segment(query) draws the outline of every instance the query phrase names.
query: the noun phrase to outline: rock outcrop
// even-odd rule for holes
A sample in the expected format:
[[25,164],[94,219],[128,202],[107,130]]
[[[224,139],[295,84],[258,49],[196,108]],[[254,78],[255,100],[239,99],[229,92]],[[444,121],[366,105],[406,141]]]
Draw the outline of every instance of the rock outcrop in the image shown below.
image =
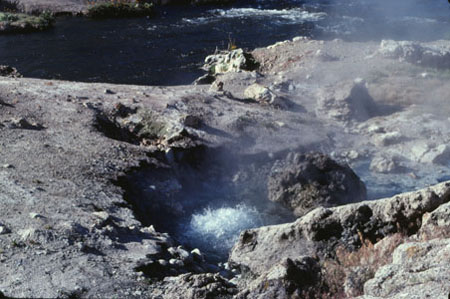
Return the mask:
[[450,68],[450,47],[445,43],[436,42],[432,44],[423,45],[419,43],[410,41],[403,41],[383,40],[380,45],[379,53],[385,57],[397,59],[423,66],[437,68]]
[[292,210],[296,216],[301,216],[313,209],[319,206],[329,207],[354,202],[359,202],[366,199],[366,188],[364,184],[352,170],[347,166],[339,164],[326,155],[318,153],[303,154],[297,153],[290,153],[285,160],[276,162],[271,171],[268,182],[269,200],[280,203]]
[[[401,279],[409,278],[403,283],[416,288],[423,287],[425,293],[444,295],[448,293],[449,285],[436,288],[437,284],[444,281],[449,273],[445,270],[441,277],[437,277],[439,271],[450,264],[448,255],[437,262],[436,257],[448,250],[448,240],[443,240],[420,244],[407,244],[396,249],[393,260],[393,265],[382,268],[383,264],[389,264],[392,253],[399,243],[408,242],[408,235],[420,236],[420,229],[425,229],[434,214],[434,223],[445,224],[449,217],[444,212],[450,200],[450,183],[446,182],[423,190],[398,195],[390,198],[347,205],[328,209],[321,207],[314,210],[292,223],[244,231],[232,250],[229,262],[243,271],[249,277],[268,277],[274,266],[283,264],[286,259],[294,260],[306,256],[318,260],[323,276],[320,283],[315,284],[315,291],[319,293],[344,293],[343,285],[347,285],[346,293],[356,295],[355,284],[359,284],[360,291],[364,283],[364,294],[379,296],[393,296],[409,289],[405,286],[403,290],[399,286]],[[420,264],[420,275],[410,271],[415,268],[413,261],[406,263],[408,255],[403,253],[409,250],[411,257],[415,254],[424,258],[424,262]],[[389,273],[399,273],[387,279]],[[375,274],[374,280],[369,280],[372,276],[368,271]],[[259,295],[266,294],[262,288]],[[433,248],[430,255],[425,254]],[[345,269],[337,265],[346,265]],[[405,235],[399,238],[399,234]]]

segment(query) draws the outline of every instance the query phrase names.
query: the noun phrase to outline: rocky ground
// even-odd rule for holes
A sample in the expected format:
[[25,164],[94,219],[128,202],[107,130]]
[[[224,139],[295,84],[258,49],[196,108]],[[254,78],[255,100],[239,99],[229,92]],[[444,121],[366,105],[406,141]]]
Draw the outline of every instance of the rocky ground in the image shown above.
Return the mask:
[[[446,182],[411,193],[336,207],[319,207],[291,223],[243,231],[230,254],[229,264],[218,267],[199,251],[181,246],[164,231],[156,231],[152,224],[164,205],[182,209],[184,203],[171,201],[183,197],[182,179],[185,168],[218,171],[207,164],[217,149],[225,150],[227,155],[215,158],[226,164],[254,159],[256,166],[281,162],[288,152],[320,151],[355,169],[366,185],[370,200],[389,190],[414,190],[434,184],[448,176],[449,109],[446,102],[450,94],[448,66],[450,43],[443,41],[426,44],[383,42],[350,43],[339,40],[324,42],[300,37],[252,52],[253,60],[241,52],[209,57],[207,68],[214,72],[213,84],[172,87],[128,86],[0,77],[0,211],[0,291],[7,297],[79,297],[223,298],[374,297],[446,298],[450,291],[449,217],[450,185]],[[144,187],[136,175],[143,171],[149,174]],[[231,172],[227,180],[241,182]],[[264,178],[266,167],[257,172]]]

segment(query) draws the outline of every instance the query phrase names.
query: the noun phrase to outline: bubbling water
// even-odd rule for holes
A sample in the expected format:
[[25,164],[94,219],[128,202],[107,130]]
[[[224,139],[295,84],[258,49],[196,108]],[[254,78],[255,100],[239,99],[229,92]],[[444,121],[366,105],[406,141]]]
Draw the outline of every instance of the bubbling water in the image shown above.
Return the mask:
[[215,209],[208,207],[199,212],[192,215],[187,227],[184,228],[183,237],[192,246],[197,247],[205,251],[213,252],[216,254],[226,256],[231,248],[237,240],[241,231],[248,229],[263,226],[264,222],[260,212],[254,207],[248,206],[244,204],[239,204],[233,207],[223,207]]

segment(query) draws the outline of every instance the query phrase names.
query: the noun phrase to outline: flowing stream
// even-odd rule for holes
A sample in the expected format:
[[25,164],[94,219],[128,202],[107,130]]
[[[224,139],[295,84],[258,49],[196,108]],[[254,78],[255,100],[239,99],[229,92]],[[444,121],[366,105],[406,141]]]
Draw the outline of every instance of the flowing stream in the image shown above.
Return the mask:
[[337,0],[333,1],[317,0],[297,1],[254,0],[250,1],[236,1],[235,6],[215,7],[198,7],[180,6],[160,8],[157,15],[152,18],[101,20],[92,20],[76,17],[58,18],[54,28],[48,31],[29,34],[0,36],[0,64],[15,66],[25,77],[71,80],[90,82],[104,82],[149,85],[173,85],[188,84],[204,73],[199,68],[206,56],[218,49],[226,49],[230,39],[238,46],[249,49],[264,46],[300,35],[321,39],[341,38],[349,40],[378,40],[384,38],[426,40],[450,38],[450,5],[445,1],[400,0],[396,1],[354,0]]

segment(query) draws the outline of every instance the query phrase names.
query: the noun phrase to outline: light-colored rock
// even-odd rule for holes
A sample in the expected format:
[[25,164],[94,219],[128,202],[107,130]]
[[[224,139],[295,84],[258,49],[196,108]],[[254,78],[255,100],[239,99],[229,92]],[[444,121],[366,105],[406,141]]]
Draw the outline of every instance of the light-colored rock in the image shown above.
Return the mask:
[[364,288],[364,293],[370,296],[389,298],[446,298],[450,292],[450,238],[441,240],[438,239],[426,242],[413,242],[402,244],[394,251],[392,263],[382,267],[376,273],[374,278],[365,283]]
[[421,158],[420,161],[424,163],[426,163],[445,164],[443,165],[449,164],[450,160],[450,146],[446,144],[443,144],[431,149],[424,154]]
[[237,50],[225,51],[218,54],[207,56],[203,68],[208,71],[212,74],[220,74],[230,72],[237,72],[245,70],[250,70],[254,68],[255,62],[250,54],[244,52],[243,49],[235,49]]
[[371,171],[382,173],[387,173],[394,172],[398,169],[399,165],[395,158],[391,157],[377,156],[372,159],[372,160],[369,167]]
[[403,135],[399,132],[395,131],[393,132],[389,132],[381,134],[377,134],[372,137],[374,143],[379,146],[387,146],[395,144],[401,141]]
[[253,99],[261,103],[266,103],[274,106],[283,107],[284,105],[282,98],[278,96],[272,91],[268,88],[262,85],[255,83],[246,88],[244,92],[244,96],[248,98]]

